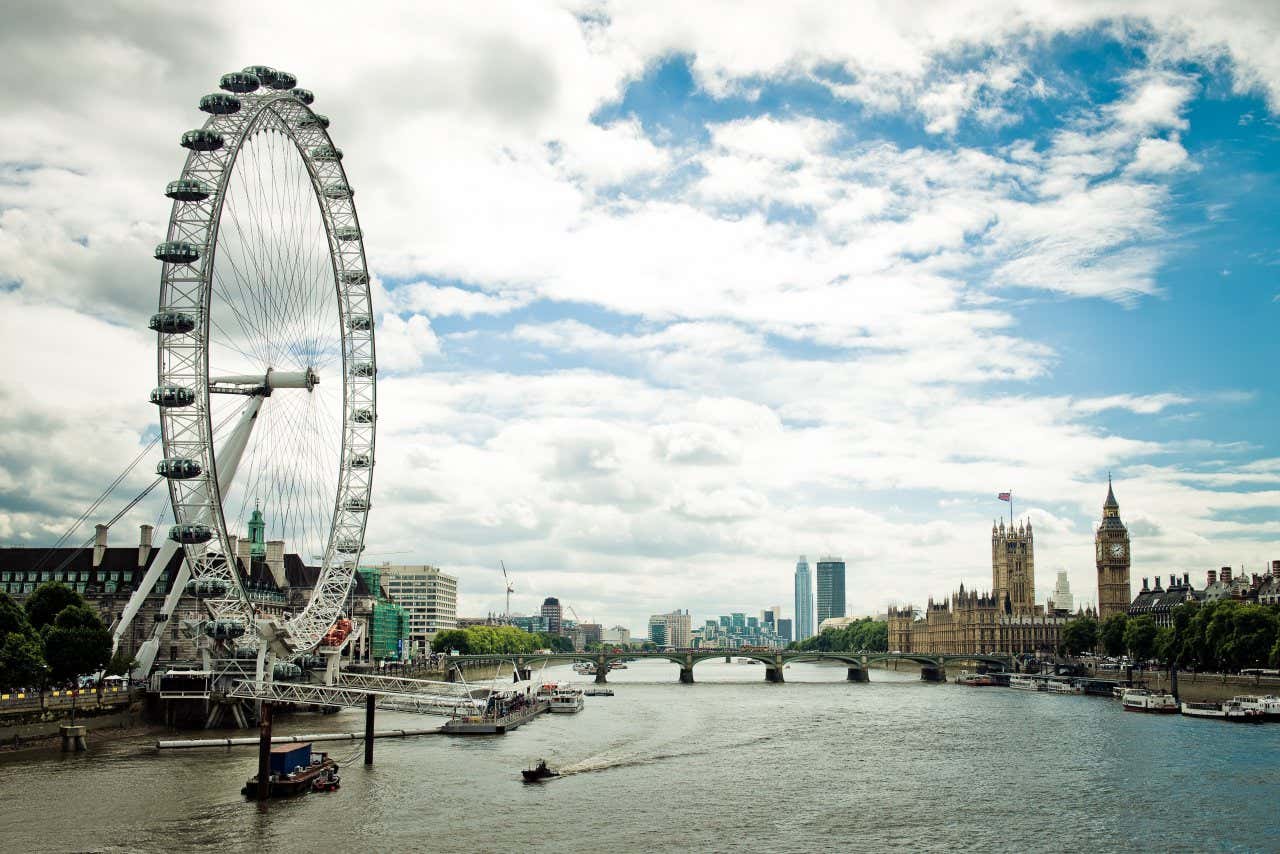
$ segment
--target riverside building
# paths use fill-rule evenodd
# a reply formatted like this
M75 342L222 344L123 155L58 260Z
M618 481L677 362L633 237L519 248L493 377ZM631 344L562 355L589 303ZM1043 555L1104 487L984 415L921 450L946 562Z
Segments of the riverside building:
M801 555L796 564L794 576L795 641L803 640L813 635L813 615L814 611L812 581L809 565L805 556Z
M1055 651L1068 616L1047 613L1044 607L1034 604L1034 536L1030 520L1007 529L1001 520L991 528L993 592L980 593L960 585L959 590L940 602L929 599L923 612L910 606L890 606L888 613L888 644L891 651L939 654L994 653L1011 655Z
M653 615L649 618L649 640L661 647L671 647L679 649L684 649L692 646L692 637L691 616L687 610L683 611L677 610L669 613Z
M432 637L439 631L457 628L457 578L429 565L393 565L385 562L378 568L382 583L391 598L402 607L408 622L408 641L411 650L421 651L426 649Z

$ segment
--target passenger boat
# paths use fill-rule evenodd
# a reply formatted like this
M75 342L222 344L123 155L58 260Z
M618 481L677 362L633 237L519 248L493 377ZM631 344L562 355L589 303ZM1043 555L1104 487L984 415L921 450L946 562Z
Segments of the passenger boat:
M614 696L614 693L612 689L605 687L592 687L585 690L584 693L587 696Z
M550 704L549 711L553 713L570 714L581 711L584 707L583 691L569 683L557 682L549 682L541 684L537 693L538 698L547 700Z
M312 754L312 743L273 745L270 752L269 797L284 797L307 793L318 787L325 791L338 789L338 765L323 752ZM245 797L253 798L257 796L258 786L258 775L254 774L240 791Z
M560 774L550 769L544 759L540 759L538 763L532 768L522 770L522 776L525 782L539 782L556 777L560 776Z
M1232 698L1232 702L1239 703L1243 709L1254 711L1265 720L1275 720L1280 719L1280 698L1271 695L1260 697L1249 695L1238 695Z
M1068 679L1050 679L1045 681L1045 689L1048 693L1065 694L1080 694L1084 693L1084 687L1072 680Z
M955 684L973 687L981 687L994 686L997 684L994 678L986 674L982 674L968 673L967 671L961 673L955 680Z
M1180 709L1177 701L1172 695L1165 693L1159 693L1153 694L1145 689L1137 689L1127 689L1121 698L1123 710L1137 712L1163 714L1177 713Z
M1252 708L1246 709L1238 702L1233 700L1222 703L1208 702L1184 702L1181 706L1181 715L1202 718L1211 718L1236 722L1260 722L1264 719L1261 711Z
M1023 675L1015 675L1010 678L1009 687L1015 689L1033 691L1045 691L1045 686L1042 681Z

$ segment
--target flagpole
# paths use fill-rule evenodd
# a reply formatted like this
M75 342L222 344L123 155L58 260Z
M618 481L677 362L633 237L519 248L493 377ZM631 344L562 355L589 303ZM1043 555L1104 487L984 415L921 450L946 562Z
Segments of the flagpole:
M1012 531L1014 524L1014 512L1013 493L1010 489L1009 495L1010 511L1010 531Z

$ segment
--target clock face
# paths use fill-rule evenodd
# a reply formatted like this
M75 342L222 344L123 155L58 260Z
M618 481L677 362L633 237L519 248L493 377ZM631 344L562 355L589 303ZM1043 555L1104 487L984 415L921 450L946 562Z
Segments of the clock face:
M1112 557L1117 558L1122 557L1124 554L1125 548L1123 544L1118 543L1110 545L1109 552Z

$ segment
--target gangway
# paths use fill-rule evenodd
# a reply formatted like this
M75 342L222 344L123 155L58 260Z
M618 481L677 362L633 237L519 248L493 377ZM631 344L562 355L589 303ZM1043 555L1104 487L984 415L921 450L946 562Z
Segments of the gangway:
M415 690L406 686L398 690L391 686L380 687L340 684L330 686L272 681L241 680L234 683L227 696L233 698L274 703L288 703L357 708L366 708L367 698L372 696L377 707L381 709L449 717L482 713L486 705L486 700L473 697L463 691L461 686L450 683L424 683L438 686L429 690L424 687Z

